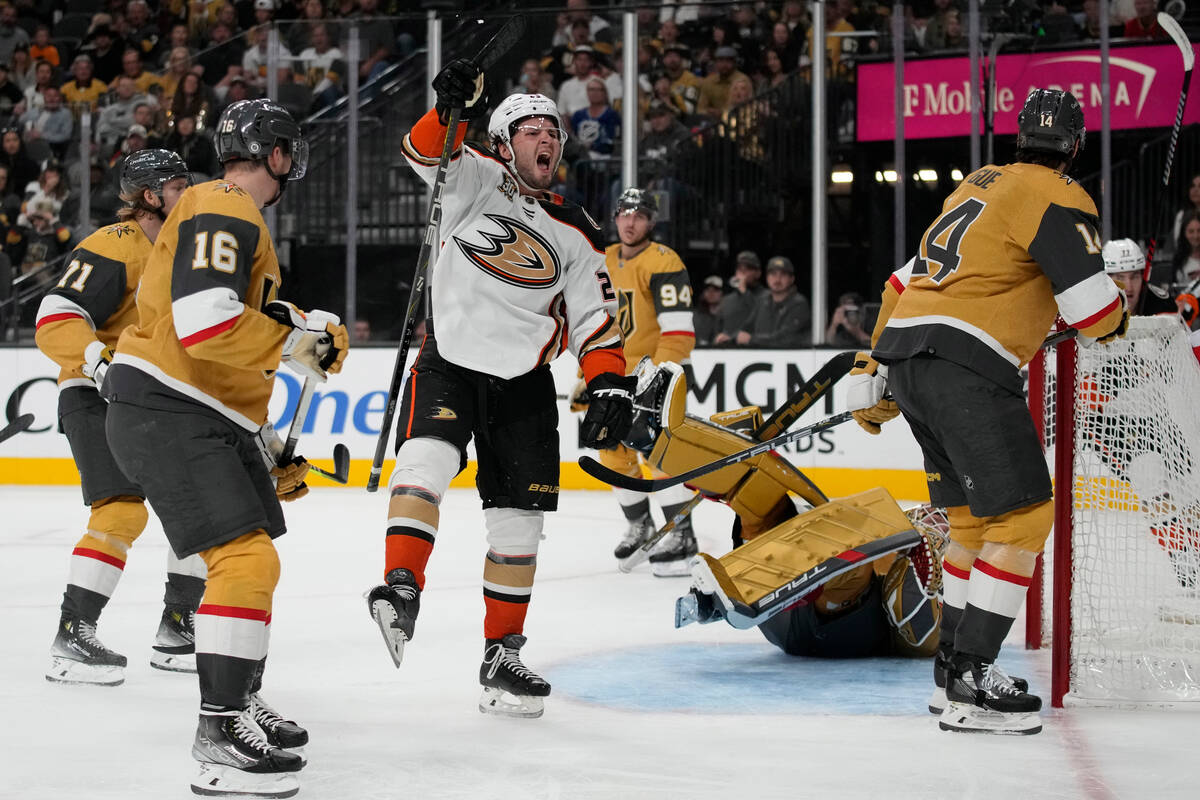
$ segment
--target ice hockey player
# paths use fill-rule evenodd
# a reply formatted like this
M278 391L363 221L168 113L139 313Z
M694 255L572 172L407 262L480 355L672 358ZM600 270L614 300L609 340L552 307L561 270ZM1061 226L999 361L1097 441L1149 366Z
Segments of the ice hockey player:
M877 434L882 423L902 412L923 452L931 503L946 507L952 540L944 559L944 600L941 642L935 664L935 682L947 695L939 726L946 730L1020 734L1039 733L1041 700L1015 683L996 663L1001 645L1021 607L1034 565L1052 524L1051 484L1042 451L1025 400L1019 370L1035 354L1057 313L1078 330L1084 344L1123 335L1129 315L1122 293L1104 273L1096 209L1088 194L1066 174L1085 137L1083 112L1071 93L1035 88L1019 113L1016 163L985 166L969 175L944 203L943 211L922 236L918 254L888 279L870 353L861 353L848 379L848 406L866 431Z
M100 615L121 579L130 547L141 534L148 518L142 490L121 472L114 461L105 436L107 405L99 394L118 336L137 319L136 290L161 225L191 181L185 162L173 152L152 148L132 155L122 166L121 189L124 205L115 224L104 226L84 239L72 252L61 280L44 296L37 314L36 344L59 365L59 420L72 451L81 480L84 502L92 508L86 531L72 552L57 632L51 649L48 681L114 686L123 682L127 658L107 648L95 633ZM168 548L164 606L151 657L151 666L170 671L195 672L193 616L204 590L205 563L196 555L180 559Z
M515 94L504 99L489 118L488 130L494 150L462 144L467 125L447 131L450 108L462 108L465 120L484 113L484 74L472 63L461 58L448 64L433 80L438 102L403 139L403 153L418 175L432 185L446 135L455 136L444 191L441 227L442 248L431 268L432 319L406 383L398 419L398 453L390 487L383 584L368 592L368 607L398 668L406 642L412 639L429 556L438 532L438 507L453 477L466 466L466 447L473 438L478 456L477 486L483 504L488 546L483 568L484 632L480 711L505 715L540 717L550 685L522 663L523 627L531 595L544 514L557 508L559 476L556 394L548 364L564 350L577 355L591 401L580 428L581 445L596 448L614 447L629 427L634 379L626 376L613 286L605 267L599 229L583 210L548 192L561 156L565 136L556 104L541 94Z
M277 202L289 181L301 178L307 169L307 149L298 126L286 110L267 99L234 102L216 122L216 150L225 170L224 178L188 188L165 224L149 260L138 293L139 322L122 333L104 383L109 444L122 471L144 489L174 551L182 557L199 553L208 567L207 589L195 617L195 647L200 690L200 715L191 753L201 767L191 786L197 794L287 797L299 791L296 773L306 762L291 749L307 744L307 731L273 711L260 694L280 562L272 540L286 532L280 501L303 496L308 463L299 457L268 472L258 436L267 419L275 369L282 363L318 381L340 370L348 345L348 332L334 315L319 311L304 312L276 299L281 283L280 262L260 209Z
M692 312L692 288L686 268L674 250L650 239L658 212L655 197L643 190L629 187L620 195L614 215L619 239L605 250L605 263L618 297L618 316L625 342L624 353L628 372L632 372L646 356L656 364L668 361L682 364L689 358L695 342ZM619 562L630 557L656 530L651 516L649 495L615 487L617 500L629 527L614 551ZM688 575L688 561L698 551L690 517L686 519L664 538L649 556L652 573L661 577ZM638 452L624 446L599 451L599 461L610 469L632 476L641 476ZM692 499L693 492L680 485L656 494L665 518L669 520ZM582 381L574 390L571 411L587 409L586 388Z

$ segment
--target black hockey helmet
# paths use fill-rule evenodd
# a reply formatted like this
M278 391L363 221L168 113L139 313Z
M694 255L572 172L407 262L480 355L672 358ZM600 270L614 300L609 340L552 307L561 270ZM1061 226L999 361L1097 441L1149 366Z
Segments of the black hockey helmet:
M122 165L120 179L120 190L123 195L138 195L140 190L148 189L161 200L163 187L167 182L179 178L187 178L189 187L194 184L187 166L183 159L176 153L163 149L144 149L131 154Z
M655 218L658 209L655 197L647 191L635 187L631 187L624 190L618 199L614 213L614 218L628 211L640 211L648 215L651 220Z
M1076 152L1076 143L1078 143L1078 151L1082 151L1086 133L1083 112L1077 100L1071 93L1055 89L1032 89L1018 117L1017 150L1054 153L1069 161Z
M281 183L302 178L307 170L308 148L299 126L287 110L268 98L236 101L224 110L217 124L215 144L216 152L221 163L242 159L265 163L274 146L279 145L292 156L292 167L286 175L275 176Z

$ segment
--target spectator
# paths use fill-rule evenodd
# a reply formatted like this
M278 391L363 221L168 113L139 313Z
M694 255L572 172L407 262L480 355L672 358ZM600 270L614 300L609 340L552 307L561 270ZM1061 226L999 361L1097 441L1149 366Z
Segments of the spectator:
M230 81L224 98L219 100L216 108L210 117L214 119L219 119L225 108L234 103L242 100L253 99L258 96L252 89L248 81L243 76L238 76Z
M673 151L688 133L687 129L680 123L671 107L658 100L653 100L646 111L648 131L642 139L639 150L642 157L651 163L645 167L649 178L662 177L666 172L666 163Z
M826 39L825 43L826 73L829 78L833 79L846 77L852 73L852 62L846 56L855 51L855 43L853 39L831 34L854 32L855 28L844 16L852 9L852 0L837 0L824 3ZM812 41L812 30L810 26L806 37L807 52L800 60L801 67L809 67L811 63ZM935 2L949 2L949 0L935 0Z
M781 11L780 19L788 28L794 40L798 40L809 27L809 19L806 8L806 4L801 0L786 0Z
M720 309L722 328L712 342L716 345L731 344L736 334L748 325L759 299L767 293L761 285L761 262L757 254L752 251L747 250L738 253L736 258L735 273L731 283L735 290L724 297Z
M678 43L665 48L662 59L662 65L671 83L671 92L674 104L681 114L689 116L696 114L700 95L701 80L687 69L691 54L686 44Z
M31 108L22 115L20 123L27 141L40 139L49 144L52 153L59 159L63 158L72 138L74 120L70 111L64 107L60 90L53 86L47 86L43 94L43 104L41 108Z
M181 117L191 117L195 120L196 130L204 131L212 116L212 110L215 100L211 91L194 72L184 76L171 100L167 113L166 123L168 130L174 127L175 121Z
M161 30L157 23L151 19L150 9L145 0L130 0L126 7L125 15L128 45L137 51L143 60L150 60L153 64L157 54Z
M276 100L281 105L296 119L303 119L309 112L312 106L313 99L311 90L290 67L281 67L278 71L279 92Z
M208 178L214 177L220 174L220 167L215 149L208 137L197 132L196 121L192 116L181 116L176 118L174 128L165 140L165 148L179 154L184 160L190 172L198 173Z
M1157 0L1134 0L1134 7L1135 17L1125 23L1124 34L1125 38L1159 39L1170 39L1168 35L1158 22L1157 17Z
M588 148L589 156L594 158L611 156L620 134L621 117L609 104L607 90L604 79L594 74L587 82L588 107L575 112L570 119L571 130L580 142Z
M729 108L729 96L731 85L736 80L749 78L736 68L737 50L731 46L726 45L717 48L714 54L715 70L701 81L697 109L697 113L718 117Z
M581 45L574 50L571 65L573 76L560 85L558 95L558 107L564 118L570 120L575 113L588 105L587 84L589 78L598 73L594 49L588 45Z
M772 26L771 38L768 47L776 52L783 66L783 71L786 75L798 67L800 52L803 46L798 36L794 35L788 24L781 19Z
M871 334L864 329L865 318L863 296L857 293L852 292L841 295L826 332L826 343L833 346L859 349L871 343Z
M273 21L275 17L276 4L275 0L254 0L254 24L250 30L252 31L258 27L267 25Z
M94 72L97 78L109 84L122 72L122 55L124 51L122 44L108 24L100 24L93 28L86 38L81 50L88 53L93 60Z
M761 50L769 35L764 22L760 19L751 3L742 3L733 7L730 17L733 29L733 37L738 45L744 68L747 73L757 72L761 65Z
M781 51L772 46L763 50L763 67L761 88L765 90L778 87L787 80L788 75L784 67L784 57Z
M1173 240L1178 241L1182 231L1182 221L1188 214L1200 212L1200 172L1192 176L1187 192L1187 199L1175 216L1172 232Z
M569 44L570 28L577 23L587 24L588 42L597 40L597 35L609 28L609 23L602 18L591 13L587 0L567 0L565 13L559 15L557 28L551 43L552 47Z
M0 164L8 168L10 180L9 185L16 191L20 191L30 182L36 182L41 172L40 166L26 154L23 141L18 130L14 128L9 128L0 133Z
M1176 283L1184 287L1187 292L1196 295L1196 285L1200 277L1200 212L1191 212L1182 219L1182 229L1173 259Z
M534 94L541 94L555 101L557 94L550 80L548 73L543 70L539 59L529 58L523 63L521 75L518 80L518 84L513 93Z
M737 332L733 342L739 346L766 348L794 348L803 346L809 343L811 336L810 330L811 314L809 302L795 287L794 268L790 259L783 256L775 256L767 263L767 277L768 291L761 295L747 324Z
M380 15L378 0L358 0L358 10L349 16L359 19L358 25L361 60L358 66L360 79L363 84L374 79L385 70L394 57L396 35L391 23L383 19L379 19Z
M1099 0L1082 0L1083 20L1080 33L1083 39L1100 40L1103 25L1108 26L1111 37L1115 38L1123 35L1123 26L1111 24L1111 20L1106 21L1102 24L1099 11Z
M163 88L164 97L172 97L178 89L179 84L185 76L193 71L192 58L189 50L185 47L176 47L171 51L168 61L168 65L164 73L160 75L160 83Z
M44 93L46 89L54 85L53 79L54 75L53 68L48 62L38 61L35 67L35 83L25 90L24 101L24 110L30 110L41 109L44 104Z
M28 48L31 43L27 32L17 24L17 10L13 5L6 3L0 7L0 61L7 63L11 60L15 49L19 47Z
M47 287L58 277L53 270L42 269L50 262L70 250L71 230L60 224L51 204L42 200L38 204L28 206L24 221L9 232L5 248L13 264L19 264L19 274L24 275L37 272L36 285ZM33 313L31 303L28 310Z
M0 223L6 229L15 223L18 216L21 203L21 198L14 192L9 180L9 168L0 163Z
M723 279L716 275L710 275L705 280L693 316L697 347L707 347L713 344L715 338L721 329L721 319L719 310L723 296Z
M37 26L29 49L31 60L36 61L45 61L51 64L56 69L60 66L61 57L57 48L51 41L50 28L45 24Z
M71 67L73 78L60 87L65 101L77 119L84 110L94 114L97 110L100 97L107 93L108 87L105 83L95 78L92 61L89 55L80 54L73 61Z
M314 109L321 108L332 104L344 94L341 84L347 69L345 58L341 50L333 46L327 25L316 24L311 27L309 35L311 46L299 53L299 60L305 75L305 83L311 88L314 98Z
M9 119L14 112L14 108L24 100L24 93L18 86L9 79L9 70L7 64L0 62L0 120Z
M161 86L161 78L156 75L145 70L143 66L142 58L138 50L130 48L125 50L122 56L122 74L133 79L138 91L145 94L149 94L153 86Z
M37 179L26 186L22 205L23 215L18 218L18 225L28 224L27 211L33 208L48 208L56 219L60 214L70 194L70 190L62 167L56 162L49 162Z
M350 332L350 341L351 345L360 344L370 341L371 337L371 326L369 320L364 318L359 318L355 320Z
M163 137L166 131L165 115L159 115L157 107L148 103L137 103L133 108L132 124L144 127L147 131L147 147L162 147Z
M106 148L113 148L126 134L132 122L134 109L138 104L150 102L148 96L137 93L135 81L125 74L117 78L111 103L101 109L95 135L97 143Z
M213 86L240 72L244 52L244 48L240 41L232 40L232 29L226 23L218 21L210 30L209 48L198 56L197 62L202 71L204 81L206 85Z
M938 50L946 48L946 32L947 14L952 11L958 11L957 0L933 0L934 9L927 22L924 33L923 42L925 50Z
M148 131L141 125L131 125L126 136L122 141L119 148L114 151L109 160L107 175L110 184L119 188L119 178L124 163L128 156L148 147Z
M1080 32L1075 20L1064 4L1068 0L1049 0L1044 6L1041 24L1044 40L1047 44L1070 43L1080 38Z
M247 37L250 44L243 56L242 65L242 75L256 87L260 90L264 90L267 84L268 27L255 27L250 30ZM280 41L279 63L291 63L294 57Z
M660 52L665 52L670 47L681 44L679 27L674 20L669 19L662 22L659 26L656 39L657 45Z
M183 50L189 61L193 53L190 43L190 36L188 26L183 23L177 23L171 27L165 45L159 48L160 53L157 59L160 78L167 72L174 52L178 47Z
M310 35L312 25L326 20L326 11L322 0L306 0L302 5L302 19L292 24L288 30L286 36L287 47L294 53L299 53L311 46Z
M13 50L12 55L9 61L10 67L9 71L11 80L23 93L35 83L34 64L30 59L27 45L21 45Z

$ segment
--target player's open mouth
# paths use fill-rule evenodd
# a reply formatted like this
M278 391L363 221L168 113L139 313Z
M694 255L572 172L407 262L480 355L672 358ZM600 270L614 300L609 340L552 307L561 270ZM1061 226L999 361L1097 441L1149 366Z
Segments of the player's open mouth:
M549 170L551 166L551 155L547 152L537 154L536 163L538 167L547 170Z

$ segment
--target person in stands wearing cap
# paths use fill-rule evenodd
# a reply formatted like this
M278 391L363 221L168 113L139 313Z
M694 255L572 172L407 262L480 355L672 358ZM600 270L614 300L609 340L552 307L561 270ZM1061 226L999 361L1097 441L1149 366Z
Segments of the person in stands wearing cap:
M784 256L775 256L768 261L766 271L767 291L759 298L751 318L734 337L734 343L739 346L758 348L795 348L809 345L811 341L811 311L808 299L799 293L795 286L795 271L791 260Z
M703 287L693 313L693 319L697 347L706 347L712 345L721 328L720 306L724 295L723 289L724 285L723 279L717 275L711 275L704 279Z
M80 54L73 61L71 67L72 79L63 83L60 89L68 106L77 117L85 108L92 113L96 113L99 99L107 93L108 87L105 83L95 78L92 60L87 54ZM0 94L3 94L3 87L0 87Z
M111 17L108 22L102 21L90 30L81 49L89 54L93 61L96 76L111 85L113 81L122 71L122 57L124 46L110 26Z
M681 114L690 115L696 114L700 95L701 80L688 69L691 52L687 45L679 42L665 46L662 58L662 66L670 82L670 91L673 102Z
M697 109L698 113L718 118L729 106L729 96L731 87L734 81L741 79L749 80L747 76L736 68L738 54L734 46L724 45L717 48L714 54L714 71L701 81Z
M739 252L736 258L735 274L730 284L737 290L725 296L719 312L722 322L721 330L712 341L712 345L725 346L733 344L737 333L745 328L752 316L759 300L766 292L761 283L762 276L760 259L755 252L747 250Z

